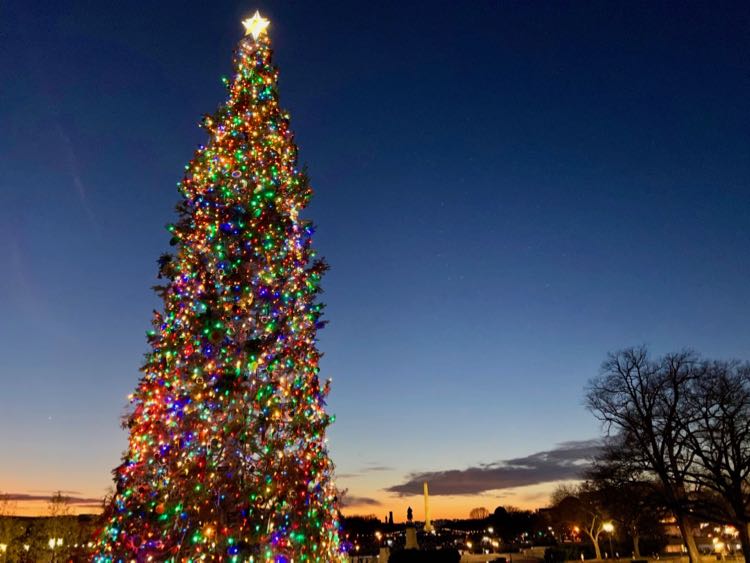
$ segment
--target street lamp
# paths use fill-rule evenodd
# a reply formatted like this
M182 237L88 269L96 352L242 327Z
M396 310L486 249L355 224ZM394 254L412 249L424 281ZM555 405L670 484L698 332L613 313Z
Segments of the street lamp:
M722 560L724 559L724 553L725 543L721 541L718 537L714 537L712 541L713 541L714 547L715 552L720 555Z
M53 561L57 561L55 550L56 547L61 547L63 544L63 538L50 538L48 542L48 544L50 548L53 552L52 559Z
M610 557L614 556L612 545L612 534L614 530L614 526L612 522L605 522L602 526L603 530L608 533L609 537L610 551Z

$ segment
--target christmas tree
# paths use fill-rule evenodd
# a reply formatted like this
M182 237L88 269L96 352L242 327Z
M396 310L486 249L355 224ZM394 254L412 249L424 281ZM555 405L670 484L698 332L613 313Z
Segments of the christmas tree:
M289 115L278 107L277 80L265 19L258 14L243 23L248 31L235 50L233 79L225 79L230 98L216 112L202 121L210 140L198 149L178 187L182 197L178 207L179 220L169 227L175 252L159 258L159 274L166 282L156 289L163 299L163 312L156 312L148 337L150 346L127 420L130 441L122 463L115 471L116 490L105 517L95 561L223 561L326 562L339 560L338 515L331 462L325 444L325 429L333 419L324 412L328 385L319 384L316 333L321 326L322 305L316 301L325 264L311 248L312 224L299 216L312 197L307 177L297 167L297 150L289 124Z

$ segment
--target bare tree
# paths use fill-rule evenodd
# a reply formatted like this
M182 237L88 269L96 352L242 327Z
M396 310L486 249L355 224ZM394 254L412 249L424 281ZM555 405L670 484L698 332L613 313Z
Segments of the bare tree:
M0 517L9 516L13 514L16 508L16 503L12 500L11 496L5 493L0 492Z
M54 562L65 558L66 552L70 550L71 546L71 542L75 537L76 528L75 524L75 520L71 515L71 511L70 498L64 495L61 491L58 491L50 497L48 504L48 512L49 516L46 520L46 524L43 528L44 535L49 537L49 544L52 554L52 561Z
M658 480L664 503L674 515L682 535L691 563L699 563L699 554L694 537L694 524L689 501L690 473L693 466L693 454L685 441L686 427L690 422L685 393L686 388L696 376L696 366L699 362L695 354L688 352L667 355L655 361L650 359L645 348L631 348L610 355L603 365L601 374L589 383L586 400L589 408L604 425L609 436L620 435L633 464L641 472Z
M573 487L561 485L553 493L551 498L552 506L551 514L554 521L565 528L567 533L576 528L584 533L590 540L594 549L596 559L601 560L602 556L599 541L600 535L605 529L605 525L609 519L600 495L587 481L577 486Z
M70 498L62 494L62 491L58 491L50 497L48 504L48 515L53 518L67 516L71 514Z
M488 517L490 513L485 507L479 507L471 510L469 517L472 519L484 519Z
M719 509L723 508L727 517L738 529L745 561L750 561L750 469L750 365L737 362L705 362L702 366L700 377L693 379L688 393L689 410L693 414L686 436L688 445L694 453L696 463L690 467L687 476L697 486L713 493L709 499L709 504L719 504ZM712 503L711 499L720 498L720 503Z
M656 491L660 488L658 483L643 481L643 473L633 467L630 459L619 446L619 442L615 441L606 445L602 454L595 459L593 464L587 471L585 475L591 487L598 491L607 510L620 529L631 538L633 557L640 560L640 539L646 536L654 538L663 536L660 521L666 511Z
M15 544L22 536L25 531L25 527L21 523L18 518L14 516L17 508L16 503L8 494L0 493L0 558L4 561L10 561L14 559L17 554L14 548L18 548Z

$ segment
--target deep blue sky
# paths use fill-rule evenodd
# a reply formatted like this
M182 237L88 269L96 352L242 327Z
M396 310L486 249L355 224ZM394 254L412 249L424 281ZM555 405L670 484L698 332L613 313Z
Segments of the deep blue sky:
M380 499L371 511L402 510L380 490L402 482L409 472L459 468L551 450L560 442L595 437L600 430L582 405L582 389L610 349L647 343L657 354L690 346L709 356L750 358L748 316L750 302L750 10L747 3L474 1L470 2L15 2L5 2L0 13L0 191L0 306L0 489L22 492L63 488L97 496L106 486L126 439L117 422L137 379L152 307L157 258L169 245L164 225L172 219L182 167L205 137L195 123L225 99L220 77L231 72L231 50L242 34L240 20L258 9L270 19L283 107L287 108L317 195L308 213L318 224L317 246L333 266L324 283L329 325L321 334L324 375L335 378L330 408L339 418L330 433L331 449L351 495ZM543 503L541 489L502 498L453 498L453 506Z

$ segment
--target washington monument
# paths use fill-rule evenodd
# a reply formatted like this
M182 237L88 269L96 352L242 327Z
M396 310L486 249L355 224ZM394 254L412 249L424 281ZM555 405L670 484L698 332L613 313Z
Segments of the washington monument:
M428 484L425 480L423 485L424 495L424 510L425 516L424 533L430 533L434 531L434 529L431 523L429 507L429 497Z

